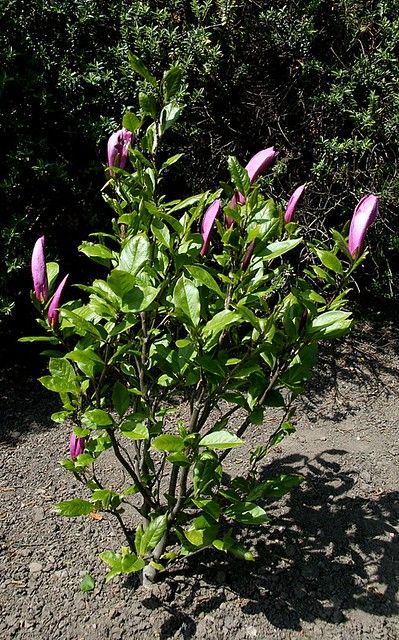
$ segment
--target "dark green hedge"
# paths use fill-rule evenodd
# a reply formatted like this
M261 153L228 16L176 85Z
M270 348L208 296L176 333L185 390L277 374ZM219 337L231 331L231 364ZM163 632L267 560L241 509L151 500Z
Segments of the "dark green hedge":
M31 248L38 235L46 233L52 257L61 257L66 267L80 277L84 266L75 249L83 236L106 221L109 214L103 205L100 192L104 179L106 137L119 126L124 108L134 103L141 82L127 62L128 48L138 55L156 75L176 61L183 66L186 83L184 99L188 105L174 144L186 153L183 172L170 176L168 189L186 192L215 186L224 175L226 154L235 153L244 162L258 149L274 144L282 151L270 189L287 197L299 182L310 181L306 201L309 226L335 224L350 215L357 199L370 190L381 195L382 216L372 232L373 260L369 262L374 290L393 295L396 291L394 273L398 255L397 235L399 92L397 69L399 19L394 2L299 0L295 3L276 0L265 2L246 0L172 0L167 3L154 0L6 0L1 1L0 38L3 62L0 78L0 124L1 130L0 185L1 230L0 315L10 311L15 300L21 300L30 284L28 263Z

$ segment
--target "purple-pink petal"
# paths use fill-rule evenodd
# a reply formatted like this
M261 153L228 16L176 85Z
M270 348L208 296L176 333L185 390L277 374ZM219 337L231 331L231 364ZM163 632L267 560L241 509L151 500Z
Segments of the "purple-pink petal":
M289 200L285 211L284 220L286 224L291 222L292 218L297 206L300 199L305 188L305 184L300 186L294 191Z
M200 252L200 256L205 256L209 249L211 235L215 220L220 213L222 208L222 204L220 199L216 199L207 209L204 214L201 225L201 233L203 241L203 245Z
M55 292L49 307L48 312L48 320L50 327L54 328L57 327L59 318L59 309L61 296L69 274L64 277L64 278L60 284Z
M253 183L259 175L270 167L276 159L278 155L278 150L277 152L273 146L263 150L254 155L245 167L248 173L249 177L251 183Z
M44 252L45 244L45 239L43 235L36 242L32 253L31 266L32 275L34 290L36 298L39 302L45 302L48 298L48 283L46 265Z
M76 436L74 432L72 432L70 439L69 452L70 450L70 457L73 459L77 458L84 450L86 442L85 438L79 437Z
M379 198L376 196L371 194L363 197L356 206L352 218L349 233L348 248L352 258L356 258L362 253L365 236L368 228L372 223L373 224L378 214L379 206Z
M126 165L128 154L128 149L133 140L133 134L125 128L122 128L111 135L108 141L107 149L108 153L108 165L121 168L123 169Z

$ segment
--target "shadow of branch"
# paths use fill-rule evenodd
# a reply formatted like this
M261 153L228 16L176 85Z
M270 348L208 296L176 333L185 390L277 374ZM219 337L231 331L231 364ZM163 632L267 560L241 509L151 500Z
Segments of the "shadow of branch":
M393 616L399 613L397 597L398 590L399 542L398 528L399 492L358 495L356 491L357 473L342 466L341 461L346 452L339 450L326 450L312 459L298 455L289 456L266 467L262 475L266 478L282 473L303 473L306 481L282 500L269 503L268 510L273 520L268 527L242 531L242 542L256 551L256 563L247 563L225 557L208 548L166 575L166 581L174 592L173 601L168 607L171 617L163 630L162 638L171 638L178 628L185 640L195 635L199 615L215 611L227 600L235 602L245 615L263 615L276 628L300 631L303 622L322 620L336 624L343 623L349 610L360 610L379 616ZM198 596L201 586L206 588L207 597L202 601ZM160 598L158 607L166 606Z

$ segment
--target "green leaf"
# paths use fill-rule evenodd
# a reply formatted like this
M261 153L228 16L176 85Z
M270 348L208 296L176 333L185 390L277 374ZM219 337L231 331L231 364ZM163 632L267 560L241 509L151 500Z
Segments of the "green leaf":
M24 343L39 342L47 342L51 344L58 344L58 339L55 337L51 336L30 336L26 337L22 337L18 339L18 342Z
M101 553L99 557L102 560L111 567L111 571L106 576L106 582L107 582L117 575L124 574L128 574L133 572L137 572L143 569L145 565L145 562L134 554L130 553L128 549L122 546L121 554L117 554L111 551L105 551Z
M242 560L251 561L255 561L252 553L232 538L230 531L221 539L217 539L212 542L213 546L218 550L230 553L234 556Z
M182 275L176 283L173 293L173 302L175 306L176 313L180 316L182 315L191 322L192 326L198 326L200 319L200 299L197 287L183 275Z
M194 497L196 498L202 495L208 495L212 493L214 487L220 485L222 474L222 467L216 455L210 451L205 451L195 463L193 469L193 479Z
M166 72L164 74L162 82L162 85L165 101L168 101L175 96L175 94L179 91L181 84L182 76L182 72L181 68L177 66L173 66Z
M339 274L343 274L343 269L341 261L337 257L332 251L318 250L316 249L316 252L320 260L325 267Z
M147 309L157 297L160 289L160 287L156 288L155 287L142 285L139 283L135 286L125 295L123 300L122 311L129 313L134 313L143 311Z
M183 200L179 201L170 209L169 210L169 214L189 207L197 203L203 198L203 194L199 194L197 195L191 196Z
M193 546L198 547L204 547L210 545L219 533L219 525L214 522L205 528L201 529L196 527L184 530L184 534L187 539Z
M182 153L178 153L164 161L160 169L159 173L163 172L162 171L176 163L180 158L184 156L184 154Z
M169 462L178 466L188 466L190 463L190 459L185 455L181 452L179 451L177 452L171 453L167 458L168 462Z
M134 542L137 555L138 554L140 553L140 546L143 533L143 529L142 524L139 524L136 529L135 536L135 540Z
M263 254L267 260L271 260L288 252L292 250L302 242L302 238L298 238L289 240L279 241L269 244Z
M50 292L53 290L59 271L59 265L55 262L49 262L46 264L46 268L48 283L48 288Z
M108 509L111 505L114 507L119 507L121 500L119 495L115 492L111 490L103 489L97 489L92 492L91 501L94 503L98 502L101 503L101 508Z
M56 412L54 413L50 416L51 420L57 423L63 424L67 418L71 415L72 411L59 411L61 412Z
M133 133L137 131L140 127L142 123L142 121L133 112L127 111L124 115L122 121L122 126L127 129L131 132Z
M122 574L127 574L140 571L144 568L145 564L143 560L139 558L134 554L127 553L122 556L121 571Z
M88 592L92 591L95 587L95 581L93 577L91 575L87 574L82 580L80 583L80 591L85 593Z
M109 566L112 567L116 565L119 561L119 555L114 552L109 550L105 550L105 551L101 553L99 557L104 562Z
M148 564L156 570L158 571L162 571L166 569L165 568L161 563L157 563L157 562L152 561Z
M285 406L285 402L284 398L280 392L274 389L273 389L268 392L268 393L265 400L265 405L271 407L283 407Z
M106 411L99 409L94 409L85 412L84 417L90 422L99 427L105 427L113 425L113 420L111 416Z
M162 135L170 128L171 128L179 117L182 111L181 107L173 103L168 103L162 110L160 116L160 130Z
M344 254L346 257L351 258L350 253L348 247L348 245L344 237L337 231L333 229L330 230L336 245Z
M130 65L134 71L135 71L151 84L152 86L157 87L157 82L155 78L141 60L135 55L129 51L128 53L128 57Z
M155 219L151 225L152 232L160 244L168 248L169 250L171 244L170 233L169 229L165 223L161 220Z
M219 286L213 277L207 270L202 267L198 266L186 266L187 270L194 279L196 285L203 285L214 292L224 300L225 296L222 292Z
M246 502L244 503L236 503L228 507L224 513L225 518L234 520L243 524L248 524L248 525L265 523L270 521L270 520L263 509L257 505L250 502Z
M148 526L143 532L140 539L139 544L138 554L143 555L149 551L154 549L163 536L166 530L167 524L167 518L166 513L162 515L158 516L151 521Z
M54 376L59 376L63 378L67 381L71 382L75 381L77 377L73 368L71 364L64 358L51 358L49 362L49 367L50 373Z
M309 332L312 333L316 332L320 330L324 330L334 324L347 321L350 318L351 314L350 312L338 311L329 311L321 314L312 320Z
M163 434L153 439L151 447L161 451L172 452L176 452L181 451L184 447L184 439L180 436L172 434Z
M83 242L79 247L79 251L89 257L94 259L99 258L102 265L104 260L106 261L111 260L114 256L112 251L108 249L105 245L98 244L94 244L89 242Z
M133 416L129 416L120 426L122 434L126 437L135 440L146 440L149 438L149 434L147 426L140 420L140 421Z
M312 270L313 270L316 275L320 280L327 281L330 285L334 286L335 284L334 278L323 269L320 267L316 265L311 265Z
M135 286L137 282L136 278L126 271L122 271L118 269L113 269L108 277L107 282L110 287L118 297L122 298Z
M243 444L243 440L227 431L222 430L220 431L215 431L203 437L199 442L199 446L203 446L212 449L222 449L233 448L239 446Z
M91 335L97 338L101 338L101 334L97 327L87 320L82 317L75 311L71 311L64 308L61 311L61 316L66 318L72 325L75 329L75 332L79 335L84 336L87 334Z
M64 501L57 503L54 507L55 511L59 514L66 517L74 517L83 516L87 515L93 511L93 504L88 501L75 498L75 499Z
M226 327L230 325L241 321L240 315L232 310L223 310L219 312L210 320L207 323L204 327L203 332L204 336L211 334L215 336L222 332Z
M121 252L119 262L119 269L129 273L134 276L140 269L150 258L151 254L149 240L143 235L137 235L127 241Z
M201 509L206 513L210 515L215 521L219 520L221 509L218 503L211 499L192 499L192 501L197 507Z
M139 104L142 111L144 115L149 115L156 119L157 115L158 107L157 99L153 95L140 92L139 95ZM152 124L147 130L146 135L148 145L146 146L150 152L154 141L155 128Z
M91 348L83 349L76 348L72 351L67 353L65 357L76 362L89 363L97 363L103 365L104 363L100 356Z
M184 230L183 227L179 221L172 216L164 212L160 209L161 210L157 210L157 212L153 215L157 215L164 220L169 223L169 224L176 233L180 236L182 235Z
M79 391L79 387L76 383L65 378L61 376L54 375L50 376L44 376L39 378L39 382L46 388L52 391L59 393L71 393L77 395Z
M113 406L115 410L120 415L118 416L123 416L129 407L130 405L130 395L127 389L123 384L118 381L116 381L113 387L112 396L112 400Z
M242 319L247 321L254 327L258 330L260 331L259 319L257 317L251 309L240 302L236 307L236 309L239 314L242 318Z
M197 362L200 367L212 373L221 377L225 377L225 370L221 363L216 360L214 356L210 354L205 354L197 358Z
M235 156L228 156L228 166L232 181L234 185L239 192L246 197L248 195L250 188L250 181L247 170L242 167Z

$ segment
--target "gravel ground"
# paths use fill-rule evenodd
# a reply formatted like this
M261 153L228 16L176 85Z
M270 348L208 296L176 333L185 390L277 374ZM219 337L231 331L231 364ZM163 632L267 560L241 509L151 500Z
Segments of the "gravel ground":
M105 548L118 548L123 541L113 522L105 517L99 522L88 517L70 521L53 514L52 505L58 500L72 497L77 488L73 478L57 464L67 451L68 430L52 424L48 418L58 403L20 370L7 370L1 375L0 454L2 472L0 482L0 638L24 640L59 639L65 640L148 639L258 639L399 639L399 486L398 456L399 450L398 324L377 321L363 325L362 331L324 354L307 397L297 407L297 433L287 439L266 463L263 474L302 471L307 480L283 500L268 505L272 523L250 530L250 544L256 555L256 563L227 562L223 555L205 551L180 564L149 592L138 585L136 579L116 579L107 585L103 583L104 567L97 554ZM248 445L273 427L273 415L247 437ZM80 593L79 582L88 572L97 580L94 592ZM241 460L234 451L230 471L234 473Z

